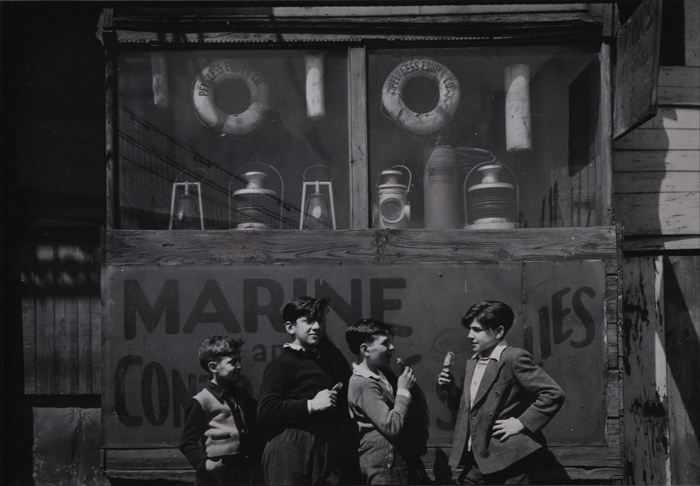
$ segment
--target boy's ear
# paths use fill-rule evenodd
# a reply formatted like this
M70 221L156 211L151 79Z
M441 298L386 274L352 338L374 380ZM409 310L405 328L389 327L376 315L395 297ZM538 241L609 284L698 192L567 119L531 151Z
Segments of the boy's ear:
M359 353L361 357L363 357L368 348L368 344L366 343L361 343L359 347Z
M210 373L214 373L216 370L217 366L217 362L212 360L207 362L207 367Z
M292 335L294 334L295 324L294 322L290 321L285 321L284 324L285 329L288 334Z
M494 330L495 337L500 340L501 338L502 340L505 335L505 327L502 325L498 325Z

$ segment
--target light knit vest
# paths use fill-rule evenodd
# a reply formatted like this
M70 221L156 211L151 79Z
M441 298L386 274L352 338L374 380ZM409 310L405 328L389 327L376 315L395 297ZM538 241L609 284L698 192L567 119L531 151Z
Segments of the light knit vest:
M208 389L204 388L198 393L193 398L198 402L209 419L208 427L204 434L206 457L211 458L238 454L240 446L240 434L231 410L227 403L219 401Z

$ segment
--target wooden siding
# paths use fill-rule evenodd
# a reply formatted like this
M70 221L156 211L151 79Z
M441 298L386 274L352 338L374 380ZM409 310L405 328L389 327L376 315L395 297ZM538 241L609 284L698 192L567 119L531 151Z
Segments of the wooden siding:
M99 297L43 297L26 297L22 298L23 319L24 365L25 373L24 390L26 394L58 395L81 394L98 394L101 390L101 303Z
M101 390L101 337L102 310L99 286L100 265L98 251L98 230L47 230L32 236L23 244L21 259L21 278L22 334L24 369L24 393L31 395L80 395L99 394Z
M661 108L654 118L615 142L614 173L615 212L619 221L623 224L625 236L693 235L700 234L700 108L677 108L668 106Z
M665 339L663 314L662 257L632 257L625 260L623 278L623 324L624 414L625 460L628 465L625 479L627 484L644 485L668 484L668 434L666 360L664 343Z

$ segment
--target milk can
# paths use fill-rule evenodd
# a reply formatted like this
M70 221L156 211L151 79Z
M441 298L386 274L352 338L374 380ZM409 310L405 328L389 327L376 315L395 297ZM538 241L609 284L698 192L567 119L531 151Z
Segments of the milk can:
M519 197L519 187L515 180L515 173L506 165L494 160L475 165L464 178L464 197L465 229L510 229L515 228L517 224ZM509 176L504 177L501 172L506 172Z
M377 187L378 191L378 220L380 228L403 228L407 227L410 221L410 204L408 197L412 182L412 174L409 168L404 165L399 164L381 172L380 177L380 183ZM407 184L402 183L401 178L406 174L408 178Z

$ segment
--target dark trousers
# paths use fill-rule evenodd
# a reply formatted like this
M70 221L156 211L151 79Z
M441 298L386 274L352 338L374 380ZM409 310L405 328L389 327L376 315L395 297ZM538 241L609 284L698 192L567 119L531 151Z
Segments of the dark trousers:
M531 483L531 474L536 466L539 451L528 456L500 471L490 474L484 474L480 471L471 451L465 454L464 469L457 481L457 485L526 485Z
M262 462L265 484L269 486L322 486L339 484L340 474L336 448L326 439L307 431L298 429L286 429L267 443L263 451Z
M250 486L253 484L252 469L249 464L236 460L230 460L226 459L223 467L212 472L201 471L196 474L195 486Z
M406 461L396 450L393 444L388 441L382 434L375 430L367 433L361 438L358 452L360 468L363 477L367 485L374 486L396 486L408 484L408 465Z

